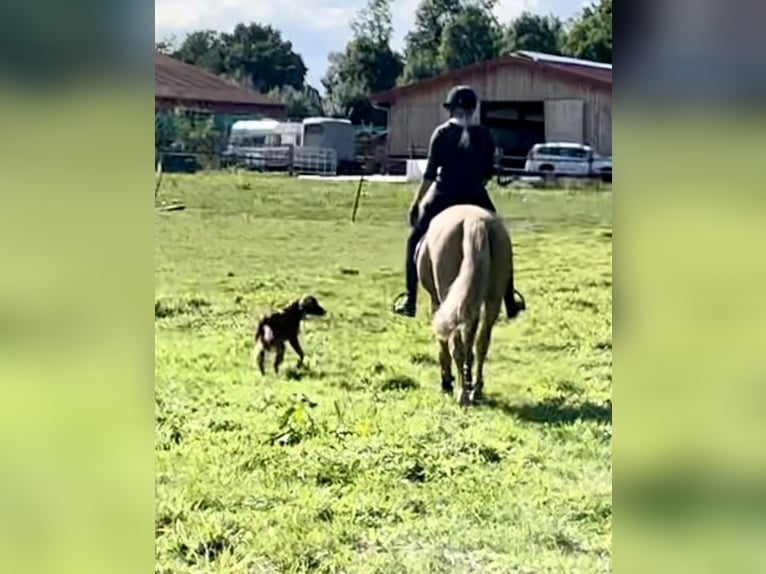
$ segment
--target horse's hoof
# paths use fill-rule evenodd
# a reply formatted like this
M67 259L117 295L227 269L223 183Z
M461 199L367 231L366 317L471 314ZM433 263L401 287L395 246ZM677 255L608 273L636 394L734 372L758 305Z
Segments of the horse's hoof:
M447 384L442 383L441 388L443 393L451 396L452 395L454 391L454 387L451 383L447 383Z
M471 403L470 392L466 390L465 390L461 393L460 402L460 406L464 408L470 407Z

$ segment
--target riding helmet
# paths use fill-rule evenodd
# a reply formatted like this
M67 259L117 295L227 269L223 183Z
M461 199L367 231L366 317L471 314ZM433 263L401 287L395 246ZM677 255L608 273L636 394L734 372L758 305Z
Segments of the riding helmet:
M459 108L464 110L471 111L475 110L477 106L478 100L476 93L470 86L464 85L459 85L453 87L449 92L443 105L446 109L450 110L455 108Z

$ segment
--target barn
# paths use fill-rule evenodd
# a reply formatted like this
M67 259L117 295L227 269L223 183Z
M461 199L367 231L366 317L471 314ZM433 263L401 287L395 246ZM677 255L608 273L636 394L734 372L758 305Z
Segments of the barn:
M497 144L506 156L524 157L535 143L558 141L589 143L599 153L611 156L611 122L612 72L611 65L532 52L520 52L445 73L419 82L375 94L371 98L373 104L388 109L388 153L390 158L425 157L430 136L434 128L448 117L441 105L450 87L456 84L469 84L475 89L481 101L479 111L480 121L491 129Z
M275 119L283 119L285 115L285 105L274 101L257 91L243 87L214 74L202 68L188 64L163 54L155 53L155 111L164 111L176 108L212 113L216 115L248 117L252 118L267 117Z

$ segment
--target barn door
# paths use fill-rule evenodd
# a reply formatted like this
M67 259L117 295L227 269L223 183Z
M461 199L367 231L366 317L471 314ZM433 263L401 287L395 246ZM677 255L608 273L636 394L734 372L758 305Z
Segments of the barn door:
M584 101L576 99L557 99L545 101L545 110L544 117L546 142L561 142L584 143Z

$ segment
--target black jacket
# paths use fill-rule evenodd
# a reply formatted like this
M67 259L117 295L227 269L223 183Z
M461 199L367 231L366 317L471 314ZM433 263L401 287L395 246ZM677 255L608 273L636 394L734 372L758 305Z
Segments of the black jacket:
M423 178L437 182L437 193L460 199L470 200L474 196L485 192L485 185L494 173L494 164L495 144L489 129L481 125L473 125L466 128L451 120L437 127L433 133L430 142L427 166ZM470 140L468 146L462 147L460 142L464 129L467 129Z

